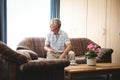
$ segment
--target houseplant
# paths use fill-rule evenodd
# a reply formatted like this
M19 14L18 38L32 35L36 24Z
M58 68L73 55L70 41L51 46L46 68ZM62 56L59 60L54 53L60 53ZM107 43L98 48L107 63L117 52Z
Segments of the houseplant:
M87 52L85 53L85 57L87 61L87 64L90 65L96 65L96 59L98 52L99 54L100 48L100 47L94 44L89 44L87 47Z

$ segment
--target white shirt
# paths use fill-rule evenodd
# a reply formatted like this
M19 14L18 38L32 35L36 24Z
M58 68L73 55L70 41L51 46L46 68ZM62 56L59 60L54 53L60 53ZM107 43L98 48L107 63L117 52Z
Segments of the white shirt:
M61 30L59 31L59 35L55 35L52 31L49 33L48 34L45 41L45 44L50 45L50 48L54 50L56 52L64 52L64 51L66 47L65 45L71 42L70 41L70 40L66 32L65 32Z

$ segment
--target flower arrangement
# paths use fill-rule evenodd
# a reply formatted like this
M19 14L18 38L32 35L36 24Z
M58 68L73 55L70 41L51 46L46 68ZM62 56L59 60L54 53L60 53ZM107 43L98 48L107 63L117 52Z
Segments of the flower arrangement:
M90 44L87 46L87 50L88 50L85 54L85 58L88 58L89 59L97 57L97 53L100 51L100 47L96 45L92 44Z

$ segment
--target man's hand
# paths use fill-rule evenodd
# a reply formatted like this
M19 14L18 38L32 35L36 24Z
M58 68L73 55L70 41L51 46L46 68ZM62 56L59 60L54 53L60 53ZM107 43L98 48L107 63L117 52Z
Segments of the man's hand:
M54 50L50 48L50 46L46 44L44 47L44 49L48 52L52 54L53 52L54 54Z
M63 52L59 58L60 59L65 59L66 58L66 54L64 53Z
M48 52L52 54L53 52L54 54L54 50L50 49L48 49Z

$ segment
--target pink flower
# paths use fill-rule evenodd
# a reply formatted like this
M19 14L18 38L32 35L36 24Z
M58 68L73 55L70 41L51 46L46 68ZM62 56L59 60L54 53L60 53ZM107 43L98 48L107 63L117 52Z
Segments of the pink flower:
M94 44L89 44L87 47L88 50L85 54L86 57L91 58L92 58L97 56L97 52L98 54L101 49L100 48L100 47Z
M91 44L90 43L87 47L88 51L97 53L101 50L100 49L97 45Z
M87 50L94 51L95 49L95 45L91 44L89 44L87 48L89 49Z

